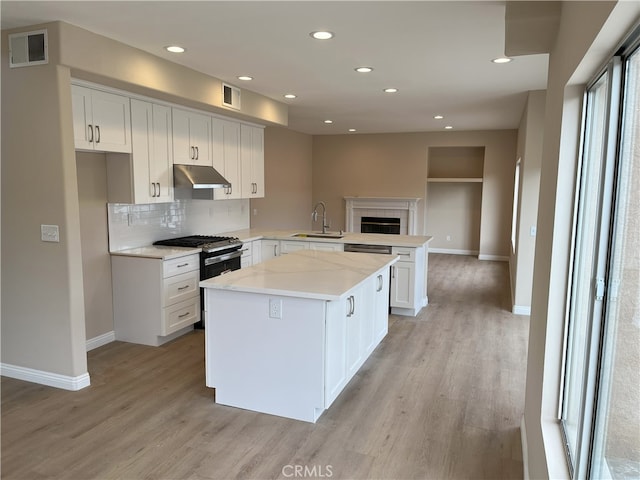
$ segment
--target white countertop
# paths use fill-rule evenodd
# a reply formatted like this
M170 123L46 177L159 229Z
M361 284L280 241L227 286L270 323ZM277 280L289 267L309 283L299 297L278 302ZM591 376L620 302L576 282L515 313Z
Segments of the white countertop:
M224 235L238 237L241 241L246 242L263 239L322 242L331 243L349 243L373 245L378 245L416 248L426 245L432 240L433 236L408 235L366 234L359 233L345 232L341 238L294 237L293 235L300 233L310 234L315 232L307 231L303 229L297 230L246 229L229 232L225 232Z
M355 253L347 252L329 252L309 250L302 250L268 260L259 264L200 282L200 287L225 290L326 300L339 300L350 290L372 275L396 262L399 257L392 255Z
M199 254L202 250L199 248L172 247L166 246L157 246L152 245L148 246L128 249L110 252L111 255L128 256L166 260L177 258L193 254Z

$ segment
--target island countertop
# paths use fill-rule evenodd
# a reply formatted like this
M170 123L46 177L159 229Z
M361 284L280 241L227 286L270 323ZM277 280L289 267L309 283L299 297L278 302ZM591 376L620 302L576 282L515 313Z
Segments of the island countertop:
M395 263L399 258L394 255L370 254L343 252L330 252L310 250L302 250L274 258L259 264L200 282L201 287L214 289L297 297L331 301L340 299L350 290L375 273Z

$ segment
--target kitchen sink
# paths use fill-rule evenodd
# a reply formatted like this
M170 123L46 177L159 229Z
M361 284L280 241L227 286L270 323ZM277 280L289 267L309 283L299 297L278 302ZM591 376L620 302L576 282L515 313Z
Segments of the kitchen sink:
M340 239L344 237L344 235L337 232L329 232L325 233L317 232L313 232L309 233L297 233L292 235L292 237L305 238L323 238L336 239Z

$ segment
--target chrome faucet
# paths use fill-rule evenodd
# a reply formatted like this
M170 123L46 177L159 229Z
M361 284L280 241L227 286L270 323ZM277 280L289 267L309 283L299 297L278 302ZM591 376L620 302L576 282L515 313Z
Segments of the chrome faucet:
M323 210L322 219L322 234L328 233L325 231L328 227L326 220L326 207L325 203L321 201L317 203L314 207L312 214L312 218L314 222L317 221L318 212L317 211L318 206L322 206Z

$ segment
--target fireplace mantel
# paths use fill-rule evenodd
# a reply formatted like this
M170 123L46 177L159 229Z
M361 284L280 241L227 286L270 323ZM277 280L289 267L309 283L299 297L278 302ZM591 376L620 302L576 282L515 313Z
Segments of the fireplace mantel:
M417 226L417 206L421 198L396 197L366 197L346 196L346 219L345 226L347 231L352 232L360 232L360 224L362 216L398 217L401 221L401 234L407 234L412 235L416 234Z

